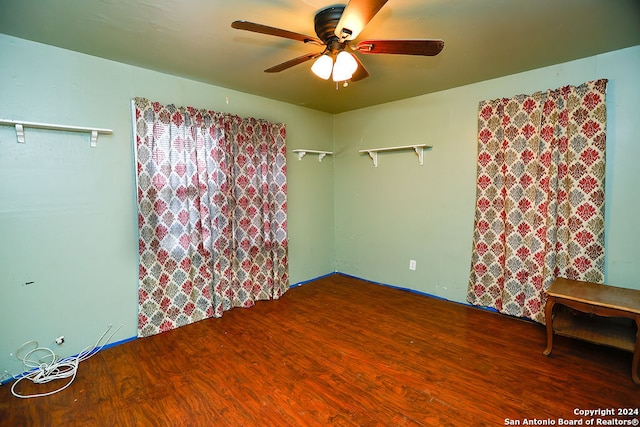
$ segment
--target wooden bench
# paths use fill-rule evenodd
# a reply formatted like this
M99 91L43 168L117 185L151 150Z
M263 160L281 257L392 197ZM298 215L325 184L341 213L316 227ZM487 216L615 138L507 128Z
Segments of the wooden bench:
M640 378L638 371L640 360L640 305L640 290L622 288L605 285L562 278L557 278L552 284L547 292L548 298L545 309L545 315L547 335L547 346L543 353L546 357L551 354L554 334L575 338L598 344L605 345L633 352L632 367L632 379L636 384L640 384ZM566 311L558 310L554 313L555 305L563 305L583 313L591 314L591 316L578 316Z

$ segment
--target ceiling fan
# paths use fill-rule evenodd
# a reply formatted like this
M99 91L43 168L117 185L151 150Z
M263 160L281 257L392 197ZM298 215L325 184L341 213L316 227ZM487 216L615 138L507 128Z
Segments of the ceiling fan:
M335 82L359 81L369 76L369 74L359 59L347 50L365 54L390 54L434 56L441 52L444 46L444 41L432 39L363 40L354 45L350 44L385 4L389 0L350 0L347 5L330 6L317 12L314 19L314 26L317 37L310 36L243 20L233 21L232 28L260 33L325 47L322 51L303 55L266 69L267 73L279 72L316 58L312 68L313 73L325 80L332 76Z

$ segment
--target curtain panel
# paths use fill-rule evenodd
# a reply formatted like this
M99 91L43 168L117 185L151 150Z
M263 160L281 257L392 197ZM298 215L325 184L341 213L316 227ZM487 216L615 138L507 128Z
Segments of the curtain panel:
M578 85L533 94L479 102L477 192L470 278L467 299L472 304L494 308L503 313L544 323L545 292L556 277L602 283L604 279L604 188L606 132L606 112L605 97L607 80L603 79Z
M251 307L258 300L277 299L288 290L288 260L285 125L189 107L166 105L136 97L132 102L136 151L139 235L139 301L138 336L148 336L210 317L220 317L224 311L234 307Z

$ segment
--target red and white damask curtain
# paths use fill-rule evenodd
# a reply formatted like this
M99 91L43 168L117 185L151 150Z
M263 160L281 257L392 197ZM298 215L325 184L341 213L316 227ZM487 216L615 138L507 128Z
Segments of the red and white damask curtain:
M477 195L470 280L467 299L471 304L492 307L505 314L528 318L544 324L545 293L556 276L600 283L604 281L604 195L606 120L605 96L607 80L587 82L577 87L569 86L525 96L485 101L479 103L478 136Z
M141 98L134 98L133 105L137 162L137 175L139 218L139 311L138 336L147 336L210 317L218 317L231 307L250 307L258 300L277 299L288 290L288 263L285 126L255 119L244 119L236 116L188 107L167 106Z

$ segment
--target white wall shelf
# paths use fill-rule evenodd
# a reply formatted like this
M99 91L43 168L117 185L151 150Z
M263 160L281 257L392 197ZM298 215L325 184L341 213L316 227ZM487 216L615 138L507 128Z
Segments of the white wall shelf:
M433 147L426 144L417 144L413 145L410 145L369 149L360 150L359 153L366 153L370 156L373 161L374 167L378 167L378 152L391 151L406 150L413 149L418 157L419 165L423 165L424 153L424 149L428 149Z
M32 122L0 119L0 125L11 126L15 126L17 141L19 143L25 143L24 127L54 130L76 132L85 132L90 134L90 141L91 147L96 147L97 143L98 134L111 134L114 132L110 129L106 129L90 127L84 127L63 125Z
M318 161L321 162L324 158L327 155L331 155L334 153L327 151L323 151L304 149L294 149L293 152L298 154L298 159L301 160L307 153L318 154Z

